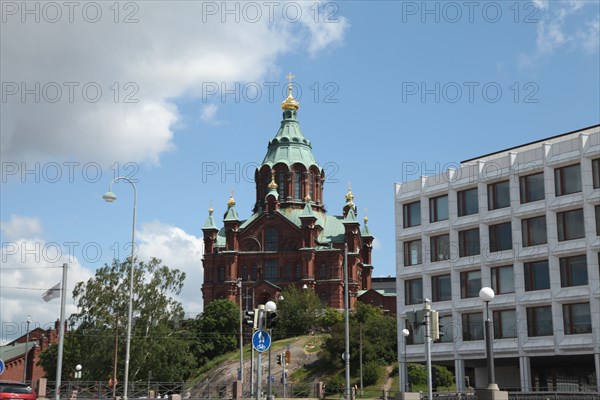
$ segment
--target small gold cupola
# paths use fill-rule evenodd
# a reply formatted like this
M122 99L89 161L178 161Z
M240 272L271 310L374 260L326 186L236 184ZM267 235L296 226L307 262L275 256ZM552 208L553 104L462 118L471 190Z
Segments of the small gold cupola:
M295 100L292 94L292 90L293 86L292 84L292 80L295 76L290 72L287 76L288 81L288 95L286 99L281 103L281 108L284 110L298 110L299 108L299 101Z

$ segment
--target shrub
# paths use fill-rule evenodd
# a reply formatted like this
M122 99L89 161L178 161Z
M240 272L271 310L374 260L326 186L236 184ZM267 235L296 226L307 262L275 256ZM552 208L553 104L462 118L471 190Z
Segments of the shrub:
M363 369L363 381L366 386L371 386L377 383L377 382L382 376L383 369L376 361L371 361L364 364Z

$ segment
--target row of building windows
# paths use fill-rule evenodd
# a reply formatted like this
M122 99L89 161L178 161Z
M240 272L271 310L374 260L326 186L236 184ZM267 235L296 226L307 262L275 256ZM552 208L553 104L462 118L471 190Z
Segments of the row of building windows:
M261 269L255 264L250 267L242 266L240 276L243 281L255 281L260 278L271 281L287 281L301 278L301 265L297 264L294 266L288 265L280 269L278 259L265 259ZM316 273L317 279L322 280L335 278L339 278L340 268L336 266L334 267L329 267L325 264L321 264ZM225 282L225 266L218 266L218 282Z
M582 188L581 172L580 163L554 169L555 196L560 196L580 192ZM520 204L543 200L545 197L544 172L519 177ZM487 185L487 195L488 210L493 210L510 207L510 191L509 180L498 182ZM475 214L479 212L478 190L476 187L457 192L457 213L459 217ZM449 219L448 194L429 199L429 222L435 222ZM421 205L419 200L408 204L403 204L403 224L404 228L419 226L421 222ZM594 189L600 188L600 159L594 159L592 163L592 183Z
M562 241L585 238L584 212L582 208L556 213L557 223L557 233L558 241ZM521 219L522 247L526 247L547 244L546 215ZM513 249L512 230L511 221L489 226L489 252L495 252ZM465 257L479 255L481 251L479 227L458 232L458 257ZM449 233L430 237L430 246L429 253L431 262L449 260L451 256L451 249ZM420 265L423 261L423 246L422 239L417 239L404 242L404 266ZM600 236L600 205L595 205L596 234Z
M463 341L484 340L484 317L482 312L462 313L460 327L453 323L451 315L440 316L440 329L443 334L440 338L440 342L453 342L460 334ZM579 303L562 304L564 334L568 335L592 333L592 327L590 307L589 302ZM550 305L526 307L526 328L528 337L550 336L554 335L554 329L552 315L552 309ZM493 319L494 339L514 338L518 337L519 328L515 309L493 310ZM423 344L423 328L408 337L408 344Z
M568 287L588 285L588 268L586 255L576 255L559 258L561 287ZM548 259L523 263L523 270L525 291L530 291L550 289L550 273ZM515 293L514 272L513 265L495 267L490 269L492 288L496 294ZM482 286L480 269L460 272L460 292L461 298L472 298L477 297ZM431 276L432 302L452 300L451 274ZM423 278L405 280L405 305L423 303Z
M304 176L307 175L306 179L308 182L308 195L314 200L315 173L311 171L305 172L297 167L293 172L292 181L293 183L290 194L286 182L286 177L289 173L283 169L278 169L275 173L275 179L278 187L277 189L280 201L284 201L288 195L297 201L302 201L306 195L304 185L305 180ZM267 185L271 180L271 172L266 169L263 173L263 182Z

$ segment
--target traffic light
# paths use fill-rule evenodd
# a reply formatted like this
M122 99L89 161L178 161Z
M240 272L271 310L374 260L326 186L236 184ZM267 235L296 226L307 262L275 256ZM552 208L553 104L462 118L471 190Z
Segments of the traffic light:
M282 365L282 354L277 354L276 359L277 359L277 363L278 365Z
M277 317L278 319L277 312L275 311L267 311L266 314L266 323L265 325L267 329L270 329L274 327L277 323Z
M250 326L252 326L255 330L257 327L257 317L258 313L254 311L246 311L245 314L245 323Z
M440 339L440 331L439 318L439 314L436 310L432 310L430 311L431 321L431 331L432 341L436 341Z
M290 351L286 351L285 354L285 360L286 364L289 364L291 360L291 353Z

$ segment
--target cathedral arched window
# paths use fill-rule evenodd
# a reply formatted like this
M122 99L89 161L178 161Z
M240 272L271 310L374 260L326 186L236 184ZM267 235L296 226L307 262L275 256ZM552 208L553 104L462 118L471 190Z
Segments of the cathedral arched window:
M323 308L327 308L328 304L329 297L326 292L321 292L319 296L321 303Z
M264 279L271 281L276 281L278 278L278 265L277 260L273 259L274 260L265 260L264 264L265 270L264 275Z
M248 270L247 266L243 266L242 269L242 273L240 277L243 280L247 280L248 278Z
M218 269L218 281L220 282L224 282L225 280L225 267L223 266L219 266Z
M256 281L258 277L258 269L256 264L255 264L253 265L252 266L251 275L251 279L252 281Z
M301 199L301 187L302 173L300 169L296 169L295 171L294 182L294 199Z
M327 269L325 265L326 264L322 264L319 269L319 279L327 279Z
M312 172L310 172L309 175L309 195L314 201L314 187L313 189L314 183L314 176Z
M277 251L278 249L278 242L279 242L277 229L272 228L270 228L266 230L265 235L265 251Z
M285 201L285 171L282 169L278 171L277 176L277 182L278 188L279 200L280 202Z

